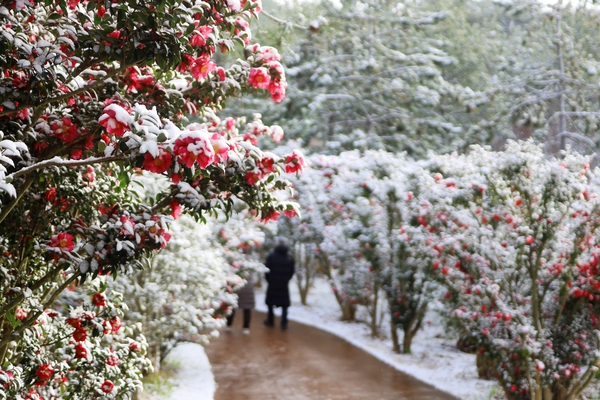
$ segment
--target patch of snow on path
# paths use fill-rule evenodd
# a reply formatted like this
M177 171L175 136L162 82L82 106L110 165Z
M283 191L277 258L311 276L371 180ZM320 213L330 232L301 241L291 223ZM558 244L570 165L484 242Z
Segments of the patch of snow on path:
M213 399L216 388L216 384L209 360L202 346L198 344L190 343L180 343L166 356L166 362L175 364L178 366L176 375L170 381L174 386L169 399L172 400L208 400Z
M295 280L290 281L290 292L292 304L288 311L289 319L329 332L360 348L393 367L462 400L484 400L498 397L492 396L495 391L496 395L503 392L495 382L477 379L475 355L461 352L455 348L456 338L447 338L440 323L435 323L438 316L431 312L427 316L427 320L431 320L431 324L427 323L417 334L412 343L412 354L397 354L392 351L392 343L389 338L375 339L370 337L370 329L366 324L343 322L339 320L341 313L328 282L324 279L317 279L308 295L307 306L302 306ZM266 312L268 307L264 304L266 283L263 288L256 290L256 310ZM389 335L389 325L385 323L381 333ZM280 309L276 309L276 316L280 314Z

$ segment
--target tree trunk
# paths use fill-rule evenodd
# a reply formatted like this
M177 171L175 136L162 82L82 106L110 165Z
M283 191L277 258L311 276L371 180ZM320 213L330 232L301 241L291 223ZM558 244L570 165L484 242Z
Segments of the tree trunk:
M340 305L342 310L342 321L355 321L356 307L355 305L347 301L343 301L339 300Z
M485 355L486 354L480 351L477 351L476 356L476 361L478 376L481 379L488 380L492 380L496 379L495 372L495 365L493 360Z
M300 291L301 304L305 306L307 305L307 302L308 288L302 288Z
M371 333L371 337L379 337L378 320L378 314L379 306L378 308L379 296L379 289L377 285L375 285L374 298L369 312L371 319L370 323Z
M404 330L403 345L403 353L406 354L411 354L411 347L412 341L415 335L415 333L410 331L411 330L406 330L405 332Z
M329 280L337 302L340 307L342 314L341 321L355 321L356 306L348 301L341 297L338 291L333 278L332 267L325 257L323 260L323 269L326 275Z
M390 322L391 332L391 336L393 348L393 352L400 353L399 339L397 331L398 327L393 321Z

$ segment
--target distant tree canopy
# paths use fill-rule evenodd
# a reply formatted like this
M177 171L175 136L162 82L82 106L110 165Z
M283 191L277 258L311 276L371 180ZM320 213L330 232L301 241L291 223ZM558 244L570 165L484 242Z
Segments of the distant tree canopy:
M599 19L598 14L584 5L573 7L550 6L530 1L501 2L440 0L416 4L382 0L365 1L340 1L341 7L334 7L331 2L300 4L295 7L281 7L266 23L264 14L256 36L262 41L282 46L290 84L288 98L280 105L270 105L262 101L243 99L245 112L262 112L269 116L266 122L282 124L289 138L303 139L304 145L320 152L334 153L351 148L405 151L411 156L422 157L430 150L441 152L466 149L471 144L488 144L502 149L506 140L533 138L546 144L546 151L552 154L568 145L584 153L596 153L599 100L597 96L599 55L597 38ZM287 34L298 30L304 25L304 34Z

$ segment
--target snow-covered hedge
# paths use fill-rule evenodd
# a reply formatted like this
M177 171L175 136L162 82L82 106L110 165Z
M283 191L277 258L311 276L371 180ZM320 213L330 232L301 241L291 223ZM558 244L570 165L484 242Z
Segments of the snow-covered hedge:
M598 318L600 291L598 264L600 248L597 243L600 209L599 170L590 170L587 158L568 151L559 158L547 158L541 147L530 142L510 142L505 151L497 152L476 146L466 155L431 155L425 160L416 162L382 152L351 152L333 156L311 156L308 161L313 170L293 181L304 214L297 224L297 240L309 242L310 232L323 232L312 236L316 255L323 259L345 319L358 303L367 307L373 334L377 334L377 295L385 293L393 324L403 329L404 351L410 351L410 341L419 329L428 303L440 299L447 308L447 317L476 345L485 373L498 379L509 399L551 398L558 399L576 398L595 379L600 357ZM393 328L396 351L400 348Z

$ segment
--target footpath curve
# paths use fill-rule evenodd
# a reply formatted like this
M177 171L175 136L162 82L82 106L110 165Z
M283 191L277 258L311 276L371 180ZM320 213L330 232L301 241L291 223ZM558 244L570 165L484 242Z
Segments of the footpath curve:
M253 310L251 332L248 336L241 333L241 313L237 313L232 332L223 331L218 339L214 339L205 349L211 364L217 387L214 400L393 400L450 400L455 398L389 366L371 355L336 336L313 327L290 321L288 331L263 326L264 314Z

